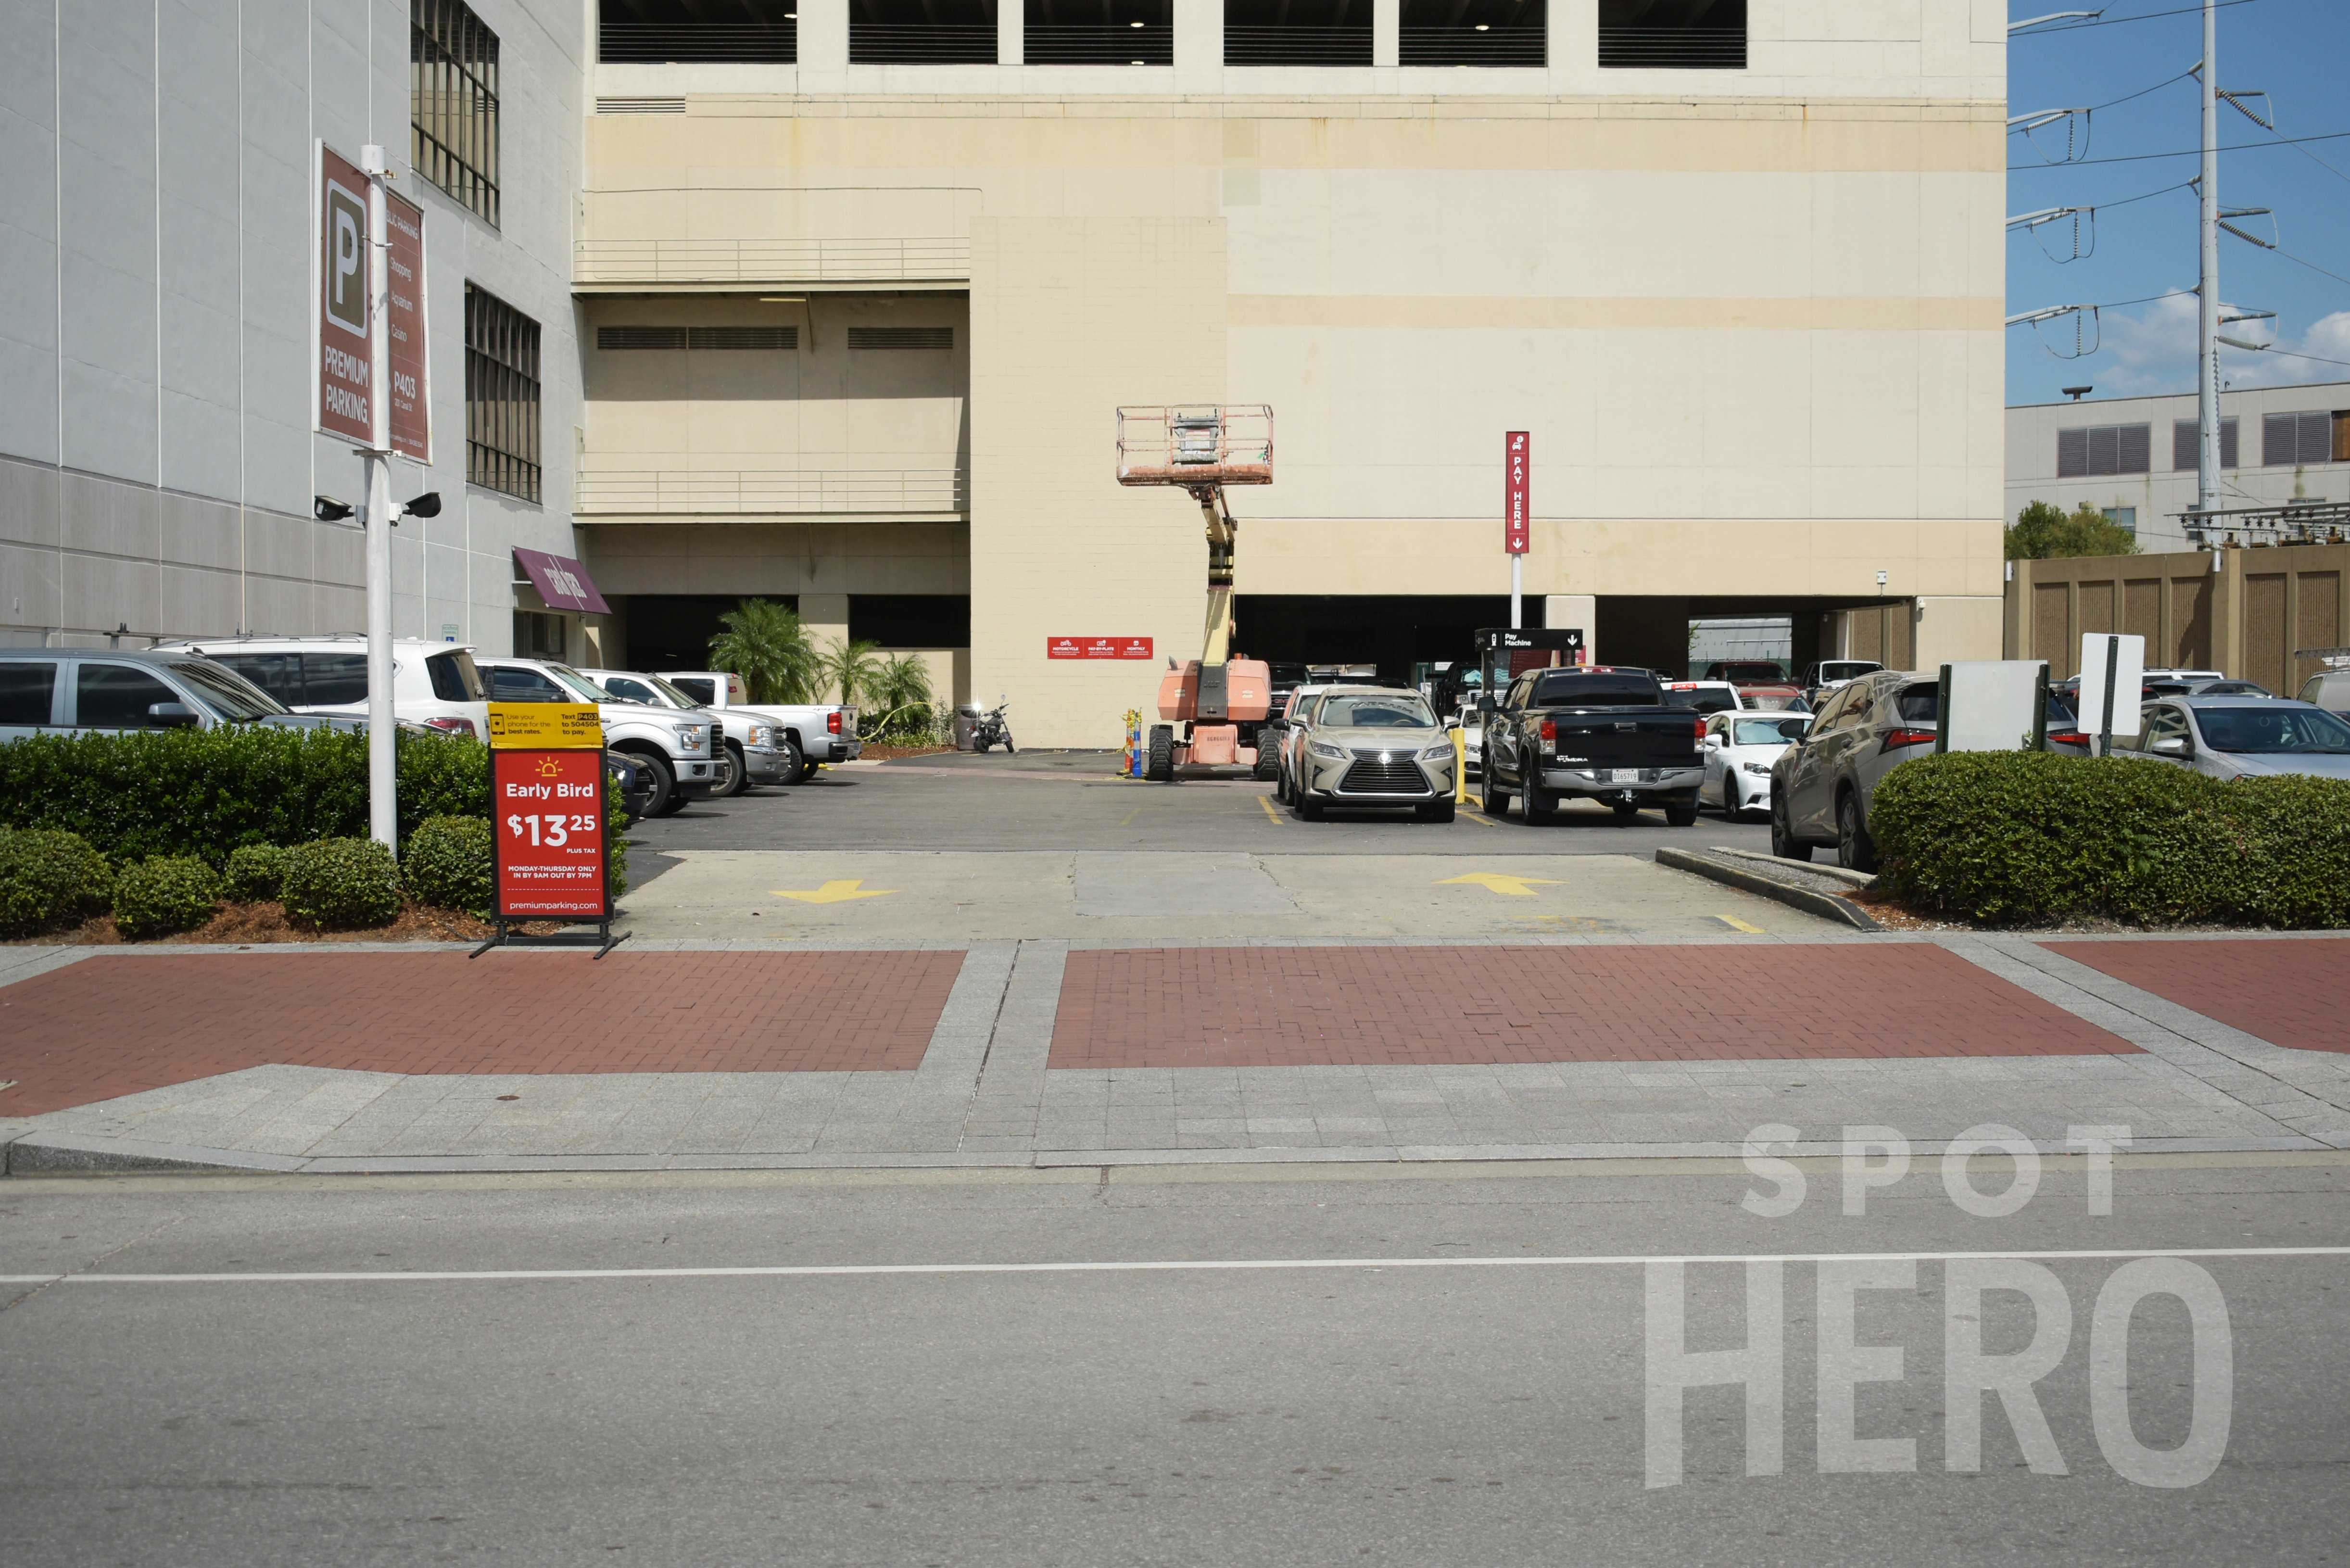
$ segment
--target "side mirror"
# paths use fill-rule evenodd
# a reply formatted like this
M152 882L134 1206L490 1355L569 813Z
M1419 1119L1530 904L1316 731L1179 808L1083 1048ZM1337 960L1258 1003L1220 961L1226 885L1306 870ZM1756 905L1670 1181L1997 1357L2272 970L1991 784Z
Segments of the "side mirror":
M2183 758L2189 754L2189 742L2183 737L2165 737L2152 742L2147 750L2154 754Z
M182 702L169 701L151 704L146 711L151 724L160 727L192 727L198 722L198 715L192 708Z

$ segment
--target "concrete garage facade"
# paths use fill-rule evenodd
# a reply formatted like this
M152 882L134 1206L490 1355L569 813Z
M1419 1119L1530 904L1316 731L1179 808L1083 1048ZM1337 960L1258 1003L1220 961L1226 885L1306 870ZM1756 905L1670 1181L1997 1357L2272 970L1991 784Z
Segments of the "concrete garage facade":
M1112 411L1120 403L1267 402L1276 412L1276 483L1236 493L1242 643L1278 658L1282 605L1361 603L1366 637L1398 597L1507 607L1499 519L1503 432L1532 431L1534 529L1524 576L1530 616L1582 616L1600 658L1676 664L1692 614L1792 613L1802 642L1834 654L1857 610L1877 645L1923 661L1996 655L2001 639L2005 15L1985 0L1849 7L1753 0L1742 32L1742 68L1605 67L1596 0L1553 0L1534 66L1471 69L1401 66L1399 7L1375 5L1366 66L1227 65L1224 5L1176 0L1171 65L1024 65L1022 16L999 15L994 64L866 64L847 0L806 0L792 63L603 64L595 67L576 263L586 363L579 514L587 559L624 620L635 595L790 594L819 630L851 631L865 601L935 599L940 622L971 628L957 692L1013 699L1028 744L1112 744L1122 710L1149 705L1162 662L1048 659L1052 637L1149 637L1159 656L1197 654L1205 561L1195 507L1179 493L1120 491L1113 482ZM594 347L601 326L684 327L634 349Z

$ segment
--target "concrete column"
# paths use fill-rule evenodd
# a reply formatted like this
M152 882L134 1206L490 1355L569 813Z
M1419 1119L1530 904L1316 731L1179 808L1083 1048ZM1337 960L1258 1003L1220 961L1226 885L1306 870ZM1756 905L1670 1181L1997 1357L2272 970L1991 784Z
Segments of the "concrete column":
M1222 62L1224 0L1173 0L1172 19L1177 91L1184 93L1213 93L1221 88Z
M829 653L835 643L845 644L848 638L848 596L841 593L804 593L797 597L798 613L811 646L820 653ZM827 693L827 700L837 700L837 692Z
M1911 668L1937 670L1941 663L2001 658L2004 599L1984 597L1923 597L1915 601ZM2019 657L2048 658L2047 650L2034 649ZM1908 605L1896 607L1897 613L1907 616L1912 613Z
M997 64L1015 66L1024 64L1024 0L997 0Z
M848 0L799 0L797 6L797 81L801 93L845 91L848 59Z
M1554 0L1547 16L1546 36L1548 64L1552 70L1587 81L1596 78L1597 70L1598 7L1595 0Z
M1584 633L1586 656L1591 662L1597 662L1596 641L1596 602L1595 595L1551 595L1544 597L1544 626L1551 629L1580 628Z
M1400 0L1373 0L1373 67L1381 69L1396 69L1399 64L1399 29Z

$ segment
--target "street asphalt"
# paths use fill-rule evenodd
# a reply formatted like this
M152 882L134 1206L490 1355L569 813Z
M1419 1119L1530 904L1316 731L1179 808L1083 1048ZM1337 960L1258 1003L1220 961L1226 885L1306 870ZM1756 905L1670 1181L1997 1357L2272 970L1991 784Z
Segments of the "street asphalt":
M1728 1162L1516 1166L251 1180L225 1178L10 1181L0 1207L0 1345L10 1396L0 1476L11 1564L433 1562L868 1564L1531 1563L2325 1563L2344 1556L2350 1357L2342 1332L2346 1156L2178 1157L2117 1170L2111 1215L2091 1216L2082 1168L2050 1168L2028 1206L2002 1220L1962 1214L1929 1163L1847 1218L1827 1162L1811 1162L1804 1206L1780 1220L1747 1213L1741 1196L1774 1190ZM1752 1281L1783 1287L1783 1390L1781 1473L1747 1474L1747 1404L1736 1387L1693 1388L1679 1424L1651 1417L1650 1299L1674 1282L1642 1261L1675 1255L1684 1264L1690 1349L1742 1345ZM1886 1473L1823 1473L1821 1432L1844 1426L1820 1376L1817 1254L1915 1253L1916 1284L1861 1293L1856 1336L1899 1363L1860 1369L1853 1432L1898 1441ZM2031 1387L2059 1474L2029 1469L2004 1397L1981 1395L1980 1470L1946 1469L1945 1334L2008 1355L2046 1330L2054 1367ZM2126 1314L2126 1401L2093 1409L2092 1336L2112 1355L2125 1268L2205 1274L2226 1326L2195 1342L2180 1300L2158 1294ZM1941 1252L2040 1253L2048 1292L1945 1300L1970 1264ZM2208 1480L2176 1490L2126 1480L2131 1438L2150 1451L2220 1441ZM1680 1482L1655 1487L1654 1444L1679 1431ZM2148 1266L2129 1254L2185 1249L2227 1253ZM816 1266L839 1273L696 1272Z

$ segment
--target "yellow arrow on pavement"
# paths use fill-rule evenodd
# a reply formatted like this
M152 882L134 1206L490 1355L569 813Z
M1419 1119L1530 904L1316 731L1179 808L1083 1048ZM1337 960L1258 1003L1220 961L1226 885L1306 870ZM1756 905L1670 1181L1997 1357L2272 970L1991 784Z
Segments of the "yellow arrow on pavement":
M1496 894L1516 897L1534 897L1531 889L1534 886L1558 885L1555 879L1484 872L1475 872L1440 880L1438 885L1471 885L1481 886Z
M861 879L836 879L826 881L820 888L810 890L772 890L775 896L808 903L824 904L887 896L897 891L892 889L863 889Z

